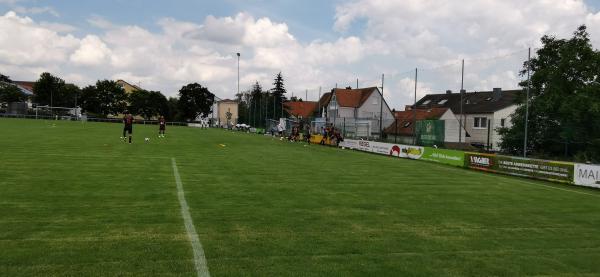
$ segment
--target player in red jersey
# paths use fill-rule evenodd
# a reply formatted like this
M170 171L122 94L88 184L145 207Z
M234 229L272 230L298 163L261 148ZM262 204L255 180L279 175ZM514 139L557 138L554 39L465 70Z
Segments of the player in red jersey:
M166 125L165 118L162 116L160 116L159 121L159 137L165 137L165 131Z
M123 132L123 137L122 135L123 140L126 140L126 134L128 134L129 142L131 145L132 141L132 128L134 120L133 116L127 111L126 110L123 120L124 125Z

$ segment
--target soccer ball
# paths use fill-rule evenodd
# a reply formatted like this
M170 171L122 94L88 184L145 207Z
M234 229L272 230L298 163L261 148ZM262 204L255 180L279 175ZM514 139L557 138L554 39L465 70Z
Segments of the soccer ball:
M150 138L146 137L145 140L145 142L149 142L150 140Z

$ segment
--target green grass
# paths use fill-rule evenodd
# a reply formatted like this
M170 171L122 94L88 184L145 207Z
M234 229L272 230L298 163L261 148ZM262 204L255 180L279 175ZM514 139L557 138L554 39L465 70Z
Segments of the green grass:
M135 143L130 145L119 142L121 124L67 122L0 119L0 276L104 276L195 275L192 251L181 215L170 158L176 158L194 224L203 245L211 276L427 276L598 275L600 269L600 192L570 186L488 174L423 162L399 159L325 147L283 142L257 135L169 126L166 139L156 139L156 126L134 126ZM151 137L150 143L143 143L143 137Z

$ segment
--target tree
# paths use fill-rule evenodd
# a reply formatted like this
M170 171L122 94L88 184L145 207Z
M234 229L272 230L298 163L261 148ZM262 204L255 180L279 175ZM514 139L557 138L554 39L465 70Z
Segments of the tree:
M34 101L39 105L44 105L57 106L53 101L59 98L59 94L61 90L65 85L65 81L47 72L45 72L40 75L40 77L35 83L33 87L34 97Z
M9 76L8 76L1 74L0 75L0 82L11 83L12 83L12 81Z
M100 115L101 114L99 93L95 86L87 86L81 90L81 94L79 98L79 104L82 109L82 112Z
M136 115L140 115L146 119L150 119L155 116L162 115L166 115L168 112L168 105L166 97L157 91L137 90L131 93L128 98L130 107L129 108L131 113Z
M600 89L599 77L600 67L600 52L593 49L585 26L580 26L571 39L560 39L550 36L542 36L543 47L537 51L537 57L531 59L531 63L525 62L521 75L525 75L528 69L532 72L529 103L528 143L527 148L532 154L546 158L555 158L559 156L575 156L577 160L586 161L600 161L600 155ZM511 118L513 125L509 128L502 128L498 131L502 137L501 147L503 151L515 154L522 153L523 147L525 120L525 104L527 100L523 92L517 102L521 104ZM521 86L526 87L528 82L522 82Z
M250 93L248 92L242 92L237 94L236 95L236 100L238 103L238 122L241 123L250 124L249 108L250 98Z
M206 88L197 83L193 83L182 87L179 92L178 110L183 120L192 121L200 116L204 117L209 115L211 111L214 100L214 95Z
M281 71L275 77L273 85L275 87L270 91L273 93L274 101L273 106L274 114L273 118L286 117L287 113L283 110L283 106L282 106L286 99L285 95L287 91L286 91Z
M269 109L271 101L269 98L271 97L268 92L263 91L263 89L259 82L255 82L255 83L252 87L250 92L246 92L249 96L249 114L250 124L257 127L261 127L261 128L266 126L266 119L268 119L270 114Z
M181 118L178 111L178 98L173 97L169 97L167 101L167 104L166 111L162 112L165 114L165 118L168 120L175 121L179 121L182 119Z
M127 98L125 91L119 84L114 81L110 80L98 80L95 86L97 99L99 105L98 110L98 114L103 116L114 115L124 112L127 106L126 102Z
M75 107L79 105L78 101L81 93L81 89L77 86L73 84L65 84L64 86L60 87L57 95L54 100L54 106L69 107Z
M27 99L27 95L22 92L18 87L12 84L0 84L0 103L22 102L26 101Z

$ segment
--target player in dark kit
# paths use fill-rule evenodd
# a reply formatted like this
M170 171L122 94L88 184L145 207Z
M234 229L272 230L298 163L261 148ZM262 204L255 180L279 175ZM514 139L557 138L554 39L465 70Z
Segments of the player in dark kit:
M131 145L132 141L132 128L134 120L133 116L128 112L126 110L123 120L124 126L123 133L123 137L122 135L123 140L126 140L126 135L128 132L129 142Z
M160 116L159 121L159 137L165 137L165 131L166 125L165 118L162 116Z

